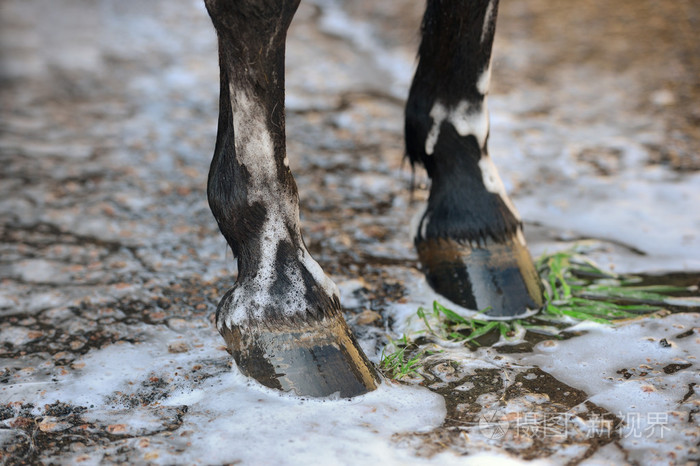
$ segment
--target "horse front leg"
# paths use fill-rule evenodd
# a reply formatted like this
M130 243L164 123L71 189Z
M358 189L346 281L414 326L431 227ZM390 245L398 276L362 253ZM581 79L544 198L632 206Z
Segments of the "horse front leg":
M357 344L342 317L337 288L307 251L301 236L297 188L286 157L284 99L284 65L286 32L300 0L204 0L218 36L220 67L220 109L217 140L208 180L208 201L220 229L238 261L238 278L234 287L225 294L217 309L217 326L241 371L267 386L305 396L327 396L338 392L346 398L376 389L377 375Z
M526 246L520 218L506 192L488 151L489 122L487 100L491 71L491 55L499 0L428 0L422 26L422 40L419 51L419 60L406 107L405 135L407 152L412 163L424 165L432 182L428 202L415 233L415 242L420 260L428 281L436 291L456 303L471 309L482 310L489 316L514 317L541 307L543 303L541 284Z

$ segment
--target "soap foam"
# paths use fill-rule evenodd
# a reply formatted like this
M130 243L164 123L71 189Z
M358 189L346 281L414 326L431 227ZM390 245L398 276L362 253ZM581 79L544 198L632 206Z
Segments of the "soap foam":
M58 401L87 408L81 416L101 429L118 427L124 435L137 435L129 444L152 462L158 464L222 464L242 460L244 464L356 464L372 461L382 461L388 464L426 462L392 440L395 433L428 431L442 424L445 414L444 398L426 389L384 382L373 392L351 399L304 399L267 388L244 376L235 368L229 369L230 356L223 351L213 328L192 328L175 331L163 326L134 325L134 333L147 337L147 342L115 344L91 352L73 362L76 369L63 375L47 373L42 379L30 384L4 385L0 392L0 402L34 403L34 415L41 415L44 406ZM132 404L155 378L166 382L161 395L145 403ZM178 410L183 413L182 422L173 435L163 432L162 425ZM168 353L169 343L186 339L192 349L182 353ZM95 446L91 457L100 456L99 447ZM208 376L200 381L192 375L198 373Z
M687 422L691 405L697 404L697 394L684 400L692 383L699 384L697 370L681 370L670 374L664 373L663 368L671 364L691 364L696 367L700 356L700 340L697 333L683 338L674 337L700 324L699 314L676 314L660 319L645 319L618 325L614 327L588 322L575 326L570 330L587 332L586 334L563 341L536 346L534 353L522 357L519 362L538 366L558 379L591 395L589 400L605 408L623 420L621 445L633 453L633 459L642 462L666 462L674 451L688 451L700 437L700 428ZM623 368L632 376L626 378L622 372Z

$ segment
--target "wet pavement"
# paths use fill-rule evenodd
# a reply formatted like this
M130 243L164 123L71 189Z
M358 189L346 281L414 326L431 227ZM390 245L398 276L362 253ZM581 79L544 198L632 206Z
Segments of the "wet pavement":
M609 328L589 323L575 328L581 335L562 341L544 339L528 351L499 346L474 350L443 343L405 387L387 383L378 393L354 402L293 401L252 387L236 375L212 320L218 300L234 281L235 265L206 204L206 176L215 138L218 103L218 71L214 31L200 1L72 0L4 0L0 6L0 237L0 458L3 463L274 463L361 462L459 464L491 458L577 464L682 464L698 462L700 320L696 295L674 312ZM700 21L700 8L693 2L620 1L614 10L604 1L577 2L504 1L494 51L490 151L525 222L525 234L534 255L564 249L578 241L586 255L614 271L656 274L697 287L700 268L700 47L695 37ZM340 287L346 317L371 359L377 363L384 343L416 328L415 311L434 299L418 271L408 225L427 195L425 174L413 174L403 158L403 104L413 69L422 4L406 0L337 2L318 0L302 4L289 33L287 60L287 133L290 164L300 190L304 234L309 250Z

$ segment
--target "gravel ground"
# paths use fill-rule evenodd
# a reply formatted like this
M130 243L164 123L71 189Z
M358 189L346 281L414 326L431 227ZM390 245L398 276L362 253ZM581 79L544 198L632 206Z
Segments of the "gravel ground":
M400 400L413 400L401 387L386 388L399 405L377 398L357 403L367 409L357 422L350 405L304 405L305 419L295 401L283 401L229 377L232 364L212 323L216 304L235 279L235 265L206 204L206 176L215 138L218 101L218 72L214 31L200 1L80 0L3 0L0 4L0 436L2 463L247 463L320 463L322 457L349 464L380 458L387 462L447 464L486 458L596 464L689 464L698 460L699 315L692 297L682 313L633 322L616 330L583 326L578 337L561 342L546 340L521 353L488 347L474 352L455 347L425 363L419 382L433 391L418 389L415 405L436 416L418 419ZM700 93L700 8L693 2L618 1L614 10L604 0L579 1L504 1L499 19L491 96L491 152L525 222L525 232L534 255L579 243L588 256L617 271L656 274L697 287L700 268L700 115L697 104ZM290 163L300 190L305 239L311 252L340 287L347 318L374 362L387 338L407 329L406 316L433 300L420 276L407 226L427 195L425 174L412 174L403 158L402 113L414 63L422 4L407 0L311 1L303 3L290 30L287 59L287 132ZM328 438L313 415L347 408L342 420L327 421L345 433ZM255 418L253 409L264 399L279 417ZM261 437L297 441L295 448L267 443ZM226 382L237 388L235 401L218 388ZM212 441L241 441L231 450ZM231 405L206 406L206 397Z

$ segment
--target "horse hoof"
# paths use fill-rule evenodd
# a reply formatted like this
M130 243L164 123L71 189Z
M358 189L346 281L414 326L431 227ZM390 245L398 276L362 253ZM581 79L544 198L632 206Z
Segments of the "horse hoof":
M315 321L274 323L268 326L262 324L252 328L235 327L230 329L224 326L220 331L241 372L268 387L294 393L299 396L325 397L337 394L344 398L357 396L376 389L379 380L375 370L362 351L340 314Z
M542 286L530 255L520 232L503 243L490 240L478 245L458 242L447 238L432 238L416 240L418 255L428 282L435 291L457 304L467 308L481 311L487 316L517 318L543 306Z

